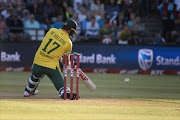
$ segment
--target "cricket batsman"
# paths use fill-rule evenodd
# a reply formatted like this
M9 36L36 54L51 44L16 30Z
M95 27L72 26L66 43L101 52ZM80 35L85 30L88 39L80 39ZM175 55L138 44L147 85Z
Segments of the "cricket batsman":
M63 98L64 94L64 81L60 71L59 62L60 57L64 55L64 54L72 51L72 43L70 39L70 37L71 37L75 36L77 27L78 27L77 23L73 20L67 20L64 24L62 28L63 29L58 29L52 28L47 32L42 42L35 55L32 67L32 73L29 78L28 81L28 83L25 89L24 96L25 97L31 97L29 96L38 94L38 90L36 90L36 89L44 75L46 75L50 78L54 85L60 97ZM68 99L70 92L70 88L66 89L67 97ZM74 92L72 100L76 98L76 94ZM69 62L69 58L67 62L68 64Z

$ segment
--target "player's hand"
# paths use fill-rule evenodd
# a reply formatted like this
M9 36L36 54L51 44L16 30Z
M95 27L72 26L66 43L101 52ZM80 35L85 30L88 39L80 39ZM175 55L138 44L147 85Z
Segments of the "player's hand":
M68 54L67 57L67 62L66 60L68 66L70 63L70 58ZM65 55L63 55L62 60L65 65Z

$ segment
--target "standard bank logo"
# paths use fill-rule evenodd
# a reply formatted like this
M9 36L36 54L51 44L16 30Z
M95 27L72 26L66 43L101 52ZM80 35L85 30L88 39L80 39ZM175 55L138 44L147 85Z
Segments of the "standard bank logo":
M2 57L0 57L2 62L20 62L20 56L21 56L17 51L13 54L9 54L3 51L4 52L1 52L0 56Z
M153 51L150 49L140 49L138 52L138 61L140 68L144 70L148 70L152 65L153 61Z

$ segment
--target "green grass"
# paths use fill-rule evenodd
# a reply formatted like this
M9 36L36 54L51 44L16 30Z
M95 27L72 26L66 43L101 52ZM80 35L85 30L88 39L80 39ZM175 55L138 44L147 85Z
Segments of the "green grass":
M38 119L43 120L47 119L51 120L58 119L68 119L82 120L86 119L93 120L98 120L102 119L115 120L180 120L180 76L164 75L165 76L142 75L130 75L108 74L87 74L93 81L96 84L97 88L95 92L91 92L81 81L80 84L80 94L81 98L77 101L63 100L58 97L57 92L48 77L43 78L38 88L39 94L35 96L28 98L23 97L24 88L27 83L28 77L31 74L28 72L0 72L0 120L22 120L27 120ZM130 83L125 83L123 80L127 77L130 79Z

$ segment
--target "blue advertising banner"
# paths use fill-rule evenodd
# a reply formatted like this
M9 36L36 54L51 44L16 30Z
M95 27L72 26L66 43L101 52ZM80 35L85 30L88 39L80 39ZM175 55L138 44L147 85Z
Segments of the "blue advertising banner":
M32 65L34 56L39 46L39 44L27 43L0 43L0 58L1 58L0 62L0 66L3 67L28 67Z
M114 46L108 45L83 45L85 44L79 45L75 44L73 47L73 51L81 53L80 54L80 63L81 68L97 68L118 69L131 69L152 70L180 70L180 47L169 47L161 46L163 47L155 46L126 46L112 45ZM40 44L36 43L0 43L0 67L28 67L32 65L34 56Z
M147 46L123 46L97 45L77 45L79 46L74 46L74 51L81 53L80 60L81 65L85 68L104 68L125 69L139 69L146 70L150 69L165 70L180 70L180 47L167 47L163 46L161 47L153 46L155 47Z

